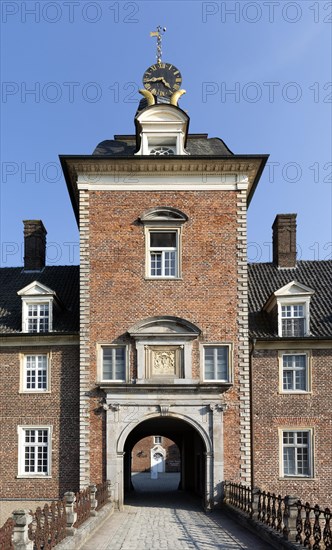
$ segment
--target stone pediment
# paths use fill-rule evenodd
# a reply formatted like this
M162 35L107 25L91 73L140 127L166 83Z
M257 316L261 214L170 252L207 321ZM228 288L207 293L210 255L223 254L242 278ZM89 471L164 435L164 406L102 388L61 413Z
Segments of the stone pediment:
M137 117L137 121L142 124L143 123L173 123L188 124L189 117L185 112L178 108L171 105L161 104L156 104L158 105L151 106L143 110Z
M21 296L54 296L56 295L55 291L54 291L45 285L42 284L37 281L34 281L16 293Z
M302 295L310 295L314 294L314 290L301 283L294 281L293 281L274 292L274 295L277 297L283 296Z
M316 292L312 289L303 284L294 280L277 290L270 296L263 309L269 312L276 306L278 300L288 298L290 299L295 298L301 298L309 300L311 296Z
M142 338L150 336L167 337L171 336L176 337L184 337L197 338L201 331L197 326L186 320L180 318L168 316L164 316L162 317L155 317L146 319L135 324L128 331L128 333L135 338Z
M188 216L176 208L170 207L158 207L147 210L139 217L142 223L146 222L157 221L166 222L164 221L173 222L184 222L188 220Z

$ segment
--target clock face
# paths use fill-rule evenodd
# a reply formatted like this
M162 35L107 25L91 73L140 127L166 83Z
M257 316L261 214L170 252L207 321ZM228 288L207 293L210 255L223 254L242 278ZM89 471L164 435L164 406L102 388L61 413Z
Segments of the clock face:
M156 96L165 97L171 96L174 92L180 89L182 78L179 70L174 65L163 62L159 64L157 63L149 67L144 73L143 80L144 87L154 95Z

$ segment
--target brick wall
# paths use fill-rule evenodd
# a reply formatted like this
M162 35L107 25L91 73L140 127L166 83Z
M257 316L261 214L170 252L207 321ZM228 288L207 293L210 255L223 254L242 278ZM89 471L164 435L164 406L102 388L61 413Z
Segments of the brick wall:
M253 375L252 388L253 410L254 458L254 485L268 491L283 495L291 494L311 503L318 503L323 506L331 506L332 500L332 465L331 461L332 451L332 430L331 407L332 380L330 374L332 358L332 350L312 349L312 392L298 395L284 394L279 394L279 371L278 352L274 350L259 350L255 352L252 371ZM278 428L313 428L314 440L314 451L313 478L304 479L298 478L289 479L280 477L280 453Z
M126 331L137 321L153 316L169 315L184 318L197 325L202 331L200 342L234 342L234 386L225 396L230 406L224 416L225 442L225 477L239 480L241 448L240 433L238 351L237 343L238 337L238 290L237 285L238 275L237 254L239 249L237 217L238 212L237 193L228 191L146 192L119 192L95 191L89 193L89 295L90 321L89 328L90 346L89 350L90 374L90 478L99 481L105 474L105 414L96 414L101 394L95 389L96 375L96 343L110 343L122 336L126 342ZM182 246L182 280L145 280L145 245L144 230L138 219L146 210L158 206L174 207L183 211L189 218L183 227ZM199 378L199 341L194 341L192 361L194 378ZM130 359L131 377L137 376L133 344Z
M132 453L132 472L146 472L150 471L151 463L151 457L150 452L153 447L155 447L154 436L148 436L139 441L133 448ZM165 468L165 472L179 472L181 465L179 447L170 439L163 436L161 446L166 450Z
M1 429L0 470L0 498L41 499L54 499L62 496L65 491L78 489L78 469L79 447L78 431L79 427L78 399L79 375L78 346L69 345L67 346L38 346L38 348L27 347L13 348L4 348L0 350L1 381L0 392L0 400L1 414L0 423ZM50 479L39 478L17 479L18 471L18 438L17 425L28 425L35 426L42 425L53 426L52 447L52 474ZM51 363L51 393L20 393L20 358L19 353L33 353L45 353L52 352Z

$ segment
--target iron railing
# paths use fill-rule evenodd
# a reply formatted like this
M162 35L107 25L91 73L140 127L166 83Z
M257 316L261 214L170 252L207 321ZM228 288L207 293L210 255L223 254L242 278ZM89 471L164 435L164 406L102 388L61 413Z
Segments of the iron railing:
M100 509L107 503L108 499L108 482L104 482L102 483L96 485L97 490L96 493L96 498L97 502L96 511Z
M76 499L74 509L77 514L77 518L75 524L74 522L74 527L78 527L84 523L90 516L91 508L90 492L90 488L87 488L76 493Z
M33 519L29 526L29 537L34 543L34 550L49 550L55 546L66 537L66 513L65 500L51 502L51 505L45 504L43 508L38 507L36 511L31 513Z
M322 508L318 505L312 506L308 503L304 503L289 496L282 497L273 493L268 492L257 489L252 490L249 486L245 486L239 483L224 482L225 494L224 501L239 509L247 515L253 520L263 524L282 535L284 539L298 543L303 547L309 550L332 550L332 537L331 512L329 508Z
M0 528L0 549L3 550L13 550L14 548L12 540L14 524L15 524L14 520L12 518L8 518L4 525Z
M234 506L251 515L251 499L252 501L251 488L244 485L231 482L225 482L226 496L228 502Z
M297 508L296 531L297 529L296 541L305 547L314 550L332 550L332 545L331 516L331 512L329 508L322 509L316 504L313 508L308 502L304 504L299 500L297 503Z
M286 529L284 520L285 516L285 510L286 508L285 499L280 496L273 493L258 490L256 491L257 497L257 520L261 522L275 530L285 535L286 533L285 529Z

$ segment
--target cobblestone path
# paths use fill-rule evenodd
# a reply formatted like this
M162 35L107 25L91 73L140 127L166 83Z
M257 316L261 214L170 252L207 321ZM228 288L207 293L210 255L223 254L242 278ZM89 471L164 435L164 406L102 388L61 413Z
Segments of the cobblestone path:
M161 550L165 549L180 550L213 550L217 549L238 550L268 550L272 547L243 528L220 511L215 511L209 514L205 514L201 507L200 502L191 496L180 491L170 491L162 493L152 492L134 492L126 502L124 511L120 512L116 511L87 542L81 550Z

